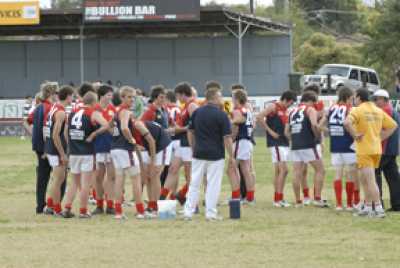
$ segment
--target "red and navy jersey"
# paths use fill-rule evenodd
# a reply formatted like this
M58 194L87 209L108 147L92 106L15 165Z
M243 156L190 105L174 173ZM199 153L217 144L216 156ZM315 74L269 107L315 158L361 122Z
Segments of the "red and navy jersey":
M79 99L75 101L72 105L71 113L72 112L77 112L79 109L84 107L84 103L80 100Z
M116 109L116 113L114 118L115 124L111 145L111 149L120 149L129 151L133 151L135 148L134 144L130 143L125 137L122 132L121 125L120 115L122 111L126 110L130 111L128 106L122 104ZM128 127L131 132L132 136L134 136L133 129L133 125L132 120L128 120Z
M239 111L246 120L242 123L238 125L238 133L235 139L237 141L241 140L242 139L252 140L253 138L253 117L251 112L245 107L237 107L239 108L235 108L235 110Z
M45 152L50 155L59 155L59 153L54 143L53 136L55 121L55 117L58 111L59 112L65 112L65 107L60 104L54 104L51 109L48 115L46 120L46 124L43 129L45 141ZM64 151L66 150L67 144L65 139L64 132L65 124L66 120L65 119L63 123L62 121L62 126L59 134Z
M290 113L289 118L289 122L291 137L291 149L293 150L308 149L312 149L316 147L316 138L312 130L311 122L307 114L310 107L304 104L300 104L294 109Z
M331 153L352 153L355 151L350 148L354 141L350 134L347 131L344 126L345 120L351 109L351 106L344 104L336 104L331 106L329 110L328 122L330 139L331 139L330 148Z
M175 126L180 118L181 111L179 107L175 104L170 104L166 106L169 116L169 125ZM175 135L171 135L172 140L177 140L180 138Z
M96 137L94 142L95 152L98 153L106 153L110 152L111 148L112 139L112 135L110 132L106 131ZM115 107L111 104L110 104L105 108L103 109L100 105L100 104L95 105L95 110L101 112L103 117L110 123L114 118L116 111Z
M285 128L285 126L288 122L288 117L287 108L278 102L274 102L275 110L274 112L269 114L266 118L266 122L267 126L279 135L278 139L273 138L268 132L266 132L267 142L267 147L271 147L280 146L287 147L289 146L289 142L284 132Z
M153 121L157 123L165 129L169 128L169 117L168 112L166 108L157 108L154 104L150 104L144 113L141 118L142 121Z
M195 102L195 100L192 100L187 103L186 103L181 112L181 115L177 123L181 127L188 127L190 123L191 118L188 108L190 104ZM189 147L189 144L186 131L175 136L178 136L182 147Z
M80 108L73 111L69 117L68 124L69 147L69 151L70 155L90 155L94 154L94 147L93 142L87 142L86 140L96 129L96 124L91 120L92 115L95 110L90 107L84 106Z
M161 125L153 121L145 121L143 122L155 141L156 147L156 153L157 153L166 149L171 142L171 139L169 135L164 129ZM137 143L138 144L142 146L148 151L150 150L148 142L144 139L140 132L134 129L133 134L134 132L134 137Z

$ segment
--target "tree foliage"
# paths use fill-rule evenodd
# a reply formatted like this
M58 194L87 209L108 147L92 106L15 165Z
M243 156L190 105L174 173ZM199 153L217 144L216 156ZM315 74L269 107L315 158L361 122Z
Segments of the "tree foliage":
M329 63L357 64L361 64L362 60L359 47L355 47L347 44L336 42L335 37L320 33L314 33L300 48L298 54L295 59L295 69L308 74L314 72L324 64Z
M383 2L382 13L376 17L371 23L369 30L370 41L365 46L364 52L366 64L377 69L381 77L385 88L392 89L394 85L395 70L399 67L400 61L400 1L396 0L387 0Z

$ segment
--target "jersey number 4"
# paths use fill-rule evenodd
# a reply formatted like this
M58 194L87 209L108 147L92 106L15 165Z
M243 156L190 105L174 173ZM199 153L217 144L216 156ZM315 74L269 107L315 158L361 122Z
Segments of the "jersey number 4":
M79 129L81 128L83 124L82 123L82 118L84 111L85 110L81 110L79 111L75 114L74 115L71 120L71 125L75 127L75 129Z

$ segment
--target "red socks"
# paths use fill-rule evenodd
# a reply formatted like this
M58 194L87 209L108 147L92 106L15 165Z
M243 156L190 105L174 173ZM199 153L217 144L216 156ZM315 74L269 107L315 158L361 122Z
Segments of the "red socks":
M158 206L157 201L149 201L148 206L148 208L153 210L158 211Z
M66 204L65 207L66 210L71 210L72 208L72 204Z
M62 204L58 203L54 205L54 212L57 214L61 213L62 210L61 205Z
M115 213L118 215L122 214L122 207L121 203L117 202L115 204Z
M80 214L87 214L87 208L80 208Z
M356 204L356 205L360 203L360 191L358 190L354 190L354 204Z
M241 196L240 189L236 189L238 190L232 191L231 198L232 199L240 199L240 194Z
M47 200L47 207L50 208L54 208L54 203L52 198L50 197L48 197Z
M247 193L246 197L247 201L251 202L254 201L254 191L247 191Z
M186 195L188 191L188 185L186 182L185 184L178 193L179 197L184 198Z
M281 193L275 192L274 198L274 202L278 202L282 201L284 196L283 193Z
M92 197L97 200L97 194L95 189L93 187L92 193Z
M107 205L107 208L111 208L111 210L114 206L114 204L113 200L108 200L106 201Z
M341 207L342 207L342 183L341 179L338 179L334 181L334 189L336 197L336 206ZM347 189L347 185L346 183L346 187Z
M346 183L346 189L347 203L347 207L352 207L353 203L354 187L355 186L354 182L349 181L347 182Z
M144 214L144 207L143 203L137 203L136 205L136 209L138 214Z
M99 208L103 208L104 206L104 200L102 199L97 199L96 202L97 207Z
M169 193L169 189L166 188L162 188L160 194L160 199L166 199Z
M304 188L303 191L303 195L305 199L308 198L309 198L309 188Z

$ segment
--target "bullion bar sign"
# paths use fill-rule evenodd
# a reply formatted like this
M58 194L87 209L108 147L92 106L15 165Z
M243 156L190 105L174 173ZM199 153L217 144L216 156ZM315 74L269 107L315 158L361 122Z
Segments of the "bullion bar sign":
M200 19L200 0L106 0L102 1L96 0L86 0L84 4L85 12L85 22L114 22L137 21L195 21Z
M10 1L6 0L0 2L0 25L34 25L40 23L40 14L39 1Z

